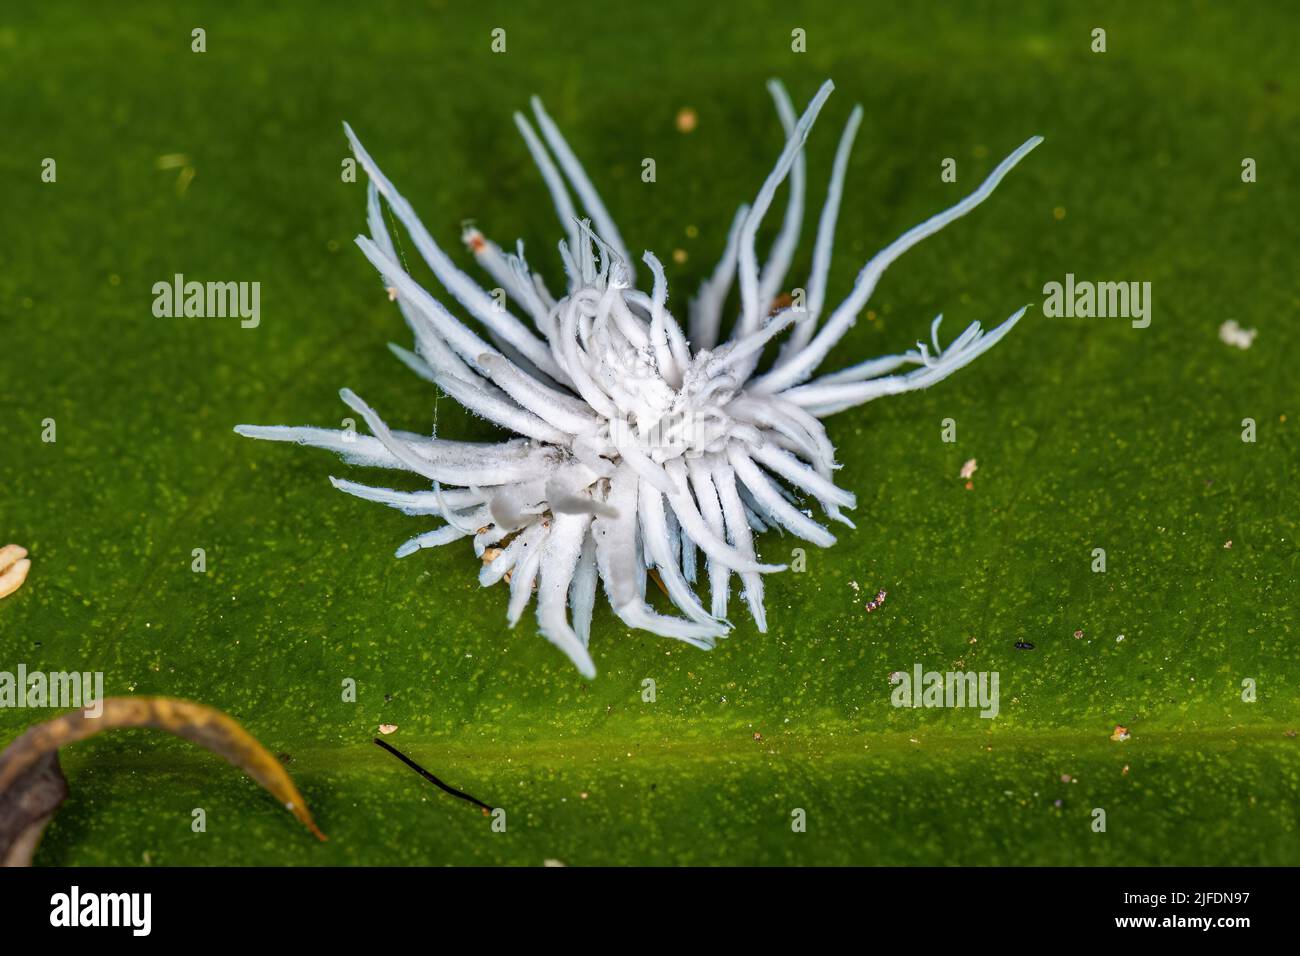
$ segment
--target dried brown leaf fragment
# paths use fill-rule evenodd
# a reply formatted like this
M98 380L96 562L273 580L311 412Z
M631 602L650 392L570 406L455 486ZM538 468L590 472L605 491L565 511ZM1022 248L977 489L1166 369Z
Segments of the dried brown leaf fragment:
M58 762L58 749L109 729L146 727L163 730L207 748L243 771L269 792L321 841L327 838L316 825L298 789L279 760L233 719L214 708L182 699L162 697L121 697L104 699L102 716L92 718L79 709L30 727L0 752L0 866L27 866L46 826L69 792Z

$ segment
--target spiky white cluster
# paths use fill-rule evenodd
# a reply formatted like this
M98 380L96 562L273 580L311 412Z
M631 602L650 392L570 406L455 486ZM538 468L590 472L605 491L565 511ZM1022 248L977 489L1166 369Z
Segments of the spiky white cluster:
M665 269L650 251L642 258L652 277L649 295L635 287L635 264L589 177L538 100L532 103L542 140L522 113L514 117L568 234L559 247L568 283L558 301L519 253L508 255L471 226L462 236L475 258L534 329L453 264L347 127L353 151L369 175L368 236L356 242L381 275L415 336L416 352L391 346L402 362L473 412L522 437L488 445L392 431L372 408L346 388L341 398L364 419L374 437L311 427L237 426L243 436L330 448L351 463L413 472L432 482L431 491L407 492L330 479L339 490L416 515L438 515L446 523L401 545L398 556L472 537L483 586L509 580L509 624L516 624L536 589L540 630L589 678L596 672L588 647L598 580L624 623L708 649L727 632L730 577L738 574L745 602L760 632L766 630L762 575L785 568L757 560L752 533L776 526L825 548L836 538L800 508L798 495L814 497L829 518L853 526L841 509L854 507L855 495L833 484L834 449L819 419L873 399L931 386L989 349L1015 325L1024 308L986 336L975 322L944 351L932 326L933 353L928 347L866 361L809 381L866 304L884 270L907 249L978 205L1041 139L1033 137L1000 163L975 193L897 238L863 267L848 297L821 322L835 228L849 155L863 112L855 107L840 138L803 295L778 301L801 232L804 198L804 142L833 85L827 81L799 119L782 85L769 83L788 141L752 204L739 207L720 261L691 304L688 335L668 309ZM457 320L407 273L385 226L381 195L447 292L484 327L486 339ZM778 187L789 178L784 221L760 271L755 237ZM682 616L659 614L646 601L647 574L654 575ZM719 344L723 313L734 278L739 284L739 307L728 339ZM768 342L789 328L790 335L766 371L756 373ZM712 595L708 610L695 594L700 551ZM579 218L570 187L588 218Z

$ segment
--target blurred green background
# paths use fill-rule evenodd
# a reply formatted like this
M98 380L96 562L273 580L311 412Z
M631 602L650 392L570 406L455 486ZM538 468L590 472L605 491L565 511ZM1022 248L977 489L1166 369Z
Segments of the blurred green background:
M73 792L36 857L42 864L843 863L896 864L1300 864L1297 611L1296 156L1300 154L1295 4L798 4L317 3L7 4L0 14L0 198L0 539L28 546L35 564L24 588L0 603L0 670L103 670L108 693L181 695L227 710L285 761L332 841L319 845L249 780L205 752L149 731L102 736L62 754ZM783 141L764 82L775 75L801 106L827 76L838 86L808 144L810 214L794 275L803 275L839 129L856 101L865 108L841 214L830 295L836 302L870 253L974 187L999 158L1034 132L1047 138L985 205L897 262L837 355L840 365L909 347L943 310L947 337L1033 304L1027 317L995 350L932 391L872 403L828 421L859 520L831 551L809 549L807 573L769 577L769 634L736 611L736 632L711 654L628 629L598 605L592 640L599 677L589 684L526 621L508 630L503 589L479 590L468 544L394 560L393 548L429 525L331 490L328 474L389 483L321 452L248 442L231 433L235 423L339 425L338 387L351 386L399 428L429 429L435 396L384 348L408 333L352 239L364 226L364 184L341 181L347 119L443 244L468 267L458 227L469 216L503 245L521 237L556 287L559 226L510 116L539 93L583 160L631 246L670 261L670 301L679 311L715 262L735 207L756 193ZM924 667L999 671L1002 711L893 709L888 674ZM1065 277L1153 283L1153 322L1043 317L1042 286ZM152 316L154 282L187 279L261 282L261 324ZM370 743L381 722L399 726L387 740L449 782L508 812L504 834ZM441 399L439 434L491 441L498 433ZM1260 333L1249 351L1222 344L1216 330L1229 317ZM51 712L0 710L0 741ZM759 553L780 562L798 542L769 533ZM957 474L967 458L980 462L969 491ZM207 809L207 833L190 832L192 808ZM869 616L862 603L882 587L889 601ZM943 158L957 159L958 183L940 181ZM1242 158L1257 160L1258 183L1241 182ZM674 122L683 107L699 116L687 135ZM940 441L942 419L957 420L957 443ZM656 159L657 183L641 182L642 158ZM1090 52L1095 27L1107 30L1107 53ZM207 573L191 572L192 549L206 549ZM807 53L791 52L792 29L806 30ZM357 703L342 702L343 679L358 681ZM506 29L507 52L490 52L495 27ZM1107 572L1092 573L1093 548L1106 549ZM41 182L44 158L56 159L57 182ZM206 29L206 53L190 51L195 27ZM45 418L57 421L57 443L40 440Z

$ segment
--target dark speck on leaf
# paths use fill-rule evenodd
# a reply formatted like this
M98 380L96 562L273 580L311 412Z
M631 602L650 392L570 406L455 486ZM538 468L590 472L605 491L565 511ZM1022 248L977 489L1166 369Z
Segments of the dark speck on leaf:
M1032 643L1027 641L1017 641L1014 646L1019 650L1033 650L1036 646Z

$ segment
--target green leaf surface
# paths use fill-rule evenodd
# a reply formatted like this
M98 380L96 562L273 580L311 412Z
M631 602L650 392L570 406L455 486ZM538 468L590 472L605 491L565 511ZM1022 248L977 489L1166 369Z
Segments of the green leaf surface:
M28 547L34 564L24 588L0 603L0 669L103 671L106 693L188 697L228 712L284 760L331 842L318 845L250 781L181 744L134 731L82 743L61 756L73 792L35 858L43 864L842 863L979 864L1300 864L1300 654L1297 650L1297 238L1300 67L1285 45L1295 14L1274 4L854 4L637 5L330 3L305 7L247 2L105 8L93 3L13 5L0 12L3 231L0 235L0 539ZM331 490L327 475L385 483L322 452L248 442L231 432L236 423L340 425L338 388L351 386L395 426L484 441L499 434L400 368L384 345L408 340L402 319L351 239L364 228L364 184L341 181L346 119L465 269L459 223L471 217L499 243L524 238L532 262L554 278L559 226L510 116L539 93L583 160L632 248L660 254L679 310L715 263L735 207L758 189L783 141L763 81L775 75L802 104L827 76L838 86L809 142L810 213L794 275L803 274L839 128L856 101L865 109L840 219L829 298L837 302L873 251L974 187L1001 157L1033 133L1047 138L986 204L898 261L837 353L838 366L911 346L942 311L948 338L975 319L989 327L1030 302L1029 316L993 351L932 390L872 403L828 420L858 521L830 551L808 547L807 571L768 578L769 634L736 609L734 633L710 654L627 628L598 605L591 644L599 677L586 682L526 619L510 631L504 589L479 590L468 543L395 560L396 545L432 525ZM179 272L194 280L260 281L262 320L154 318L152 285ZM1043 285L1065 278L1152 282L1152 323L1043 316ZM999 672L1001 712L893 707L889 674L924 668ZM449 783L507 811L504 834L370 743L378 724L398 725L386 739ZM1248 351L1224 345L1216 332L1229 317L1260 333ZM0 742L51 713L0 709ZM769 532L759 554L784 563L800 542ZM184 191L159 158L177 153L194 172ZM683 135L673 121L683 106L696 110L699 127ZM1242 158L1258 161L1258 183L1241 182ZM969 490L957 474L968 458L980 463ZM207 30L207 53L190 52L193 28ZM507 30L507 53L490 52L493 28ZM194 807L207 809L207 833L190 831ZM807 53L791 53L793 28L807 30ZM957 160L958 183L940 181L945 157ZM1107 53L1089 50L1097 26L1107 29ZM57 160L57 182L41 182L43 158ZM942 419L957 421L957 442L940 441ZM869 615L863 602L884 587L888 601ZM641 182L643 158L656 159L657 182ZM190 570L194 548L206 549L207 573ZM793 810L806 810L807 833L791 832Z

